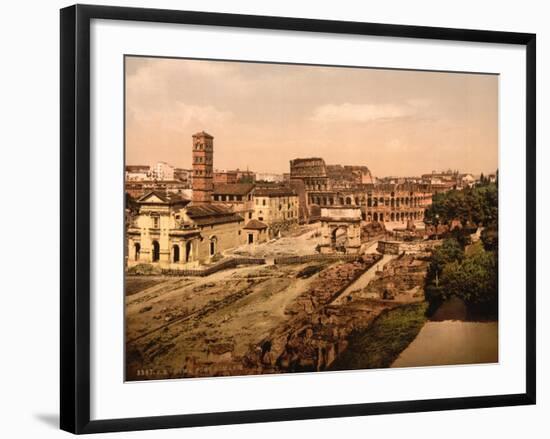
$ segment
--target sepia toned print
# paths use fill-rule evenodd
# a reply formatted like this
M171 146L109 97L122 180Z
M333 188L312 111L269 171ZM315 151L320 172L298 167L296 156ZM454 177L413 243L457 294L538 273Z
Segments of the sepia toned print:
M498 362L498 75L479 74L126 56L125 61L125 358L127 381L488 363Z

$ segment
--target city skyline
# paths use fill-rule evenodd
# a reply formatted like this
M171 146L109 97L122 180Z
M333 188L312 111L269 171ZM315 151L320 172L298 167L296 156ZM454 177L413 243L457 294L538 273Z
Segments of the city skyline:
M364 165L376 176L408 177L451 169L474 174L495 172L498 167L498 76L491 75L289 65L154 58L126 57L126 164L131 165L148 165L161 161L183 168L191 168L191 134L203 130L213 135L216 154L215 169L248 169L260 173L289 173L289 161L294 158L312 156L324 158L327 164Z

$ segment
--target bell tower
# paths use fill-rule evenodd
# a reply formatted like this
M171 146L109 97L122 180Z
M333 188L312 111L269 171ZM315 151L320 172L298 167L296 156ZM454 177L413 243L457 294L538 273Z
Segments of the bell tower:
M193 177L192 184L192 198L193 204L206 204L211 203L212 199L213 185L213 136L203 131L192 135L193 142L192 151Z

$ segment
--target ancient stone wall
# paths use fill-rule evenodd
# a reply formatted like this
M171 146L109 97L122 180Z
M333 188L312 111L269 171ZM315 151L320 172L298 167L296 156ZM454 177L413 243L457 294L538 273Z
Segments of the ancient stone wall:
M234 268L240 265L262 265L266 263L265 258L233 258L229 259L225 259L218 263L203 269L164 269L160 272L164 275L179 276L196 276L203 277L225 269Z

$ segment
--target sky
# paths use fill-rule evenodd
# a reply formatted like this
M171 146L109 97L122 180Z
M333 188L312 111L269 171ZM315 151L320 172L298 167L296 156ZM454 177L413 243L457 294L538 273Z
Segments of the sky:
M492 75L379 69L293 65L160 58L126 57L126 164L152 165L158 161L165 161L177 167L191 168L192 134L203 130L214 136L214 168L224 170L237 168L276 173L289 172L289 161L295 158L322 157L327 164L367 165L375 176L416 176L433 171L452 169L475 174L494 172L498 166L498 76Z

